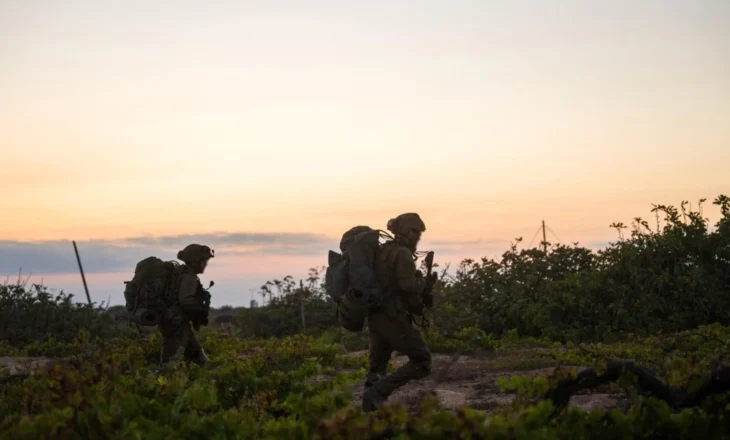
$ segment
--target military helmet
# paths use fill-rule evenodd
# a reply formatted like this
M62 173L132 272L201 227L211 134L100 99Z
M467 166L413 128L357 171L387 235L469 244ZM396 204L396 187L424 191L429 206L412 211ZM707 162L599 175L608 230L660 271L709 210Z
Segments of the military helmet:
M178 252L177 257L178 259L187 263L191 263L199 261L206 260L210 258L214 258L214 250L207 246L198 244L190 244L182 250Z
M410 231L425 232L426 228L425 224L417 213L404 213L389 221L387 227L389 231L397 235L407 235Z

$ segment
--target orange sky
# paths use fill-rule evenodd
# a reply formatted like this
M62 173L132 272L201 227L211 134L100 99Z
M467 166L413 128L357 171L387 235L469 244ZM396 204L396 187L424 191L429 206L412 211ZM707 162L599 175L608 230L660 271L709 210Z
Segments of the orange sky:
M239 5L191 5L80 1L63 7L35 1L1 3L0 26L8 37L0 46L0 137L3 211L0 240L110 239L218 232L311 233L336 237L355 223L383 227L387 219L403 211L419 211L428 223L427 240L449 241L530 239L543 217L563 241L602 242L616 237L608 224L649 215L650 203L673 203L730 192L730 3L720 0L699 4L655 1L565 2L546 8L541 1L513 4L421 2L417 10L402 3L347 5L316 1L309 3L273 2ZM464 248L452 257L473 256L482 248Z

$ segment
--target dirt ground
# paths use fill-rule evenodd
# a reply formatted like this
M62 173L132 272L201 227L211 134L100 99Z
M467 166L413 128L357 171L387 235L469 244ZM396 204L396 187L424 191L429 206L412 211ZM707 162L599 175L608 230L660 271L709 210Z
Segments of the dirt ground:
M539 368L535 369L523 368L504 369L499 367L510 364L504 360L506 355L456 356L433 354L432 375L423 380L410 382L398 390L389 398L389 402L398 402L405 405L411 411L416 410L424 395L433 392L438 396L441 408L455 410L465 405L474 409L485 410L489 412L513 402L515 395L510 393L501 393L497 386L496 381L499 376L548 376L554 373L555 368ZM586 410L606 409L619 407L620 397L602 392L574 395L569 405ZM353 386L354 401L358 405L362 399L364 379ZM396 367L408 362L405 356L399 355L392 359Z
M9 374L15 374L24 373L34 369L49 366L53 363L52 359L40 357L0 357L0 370L7 369Z

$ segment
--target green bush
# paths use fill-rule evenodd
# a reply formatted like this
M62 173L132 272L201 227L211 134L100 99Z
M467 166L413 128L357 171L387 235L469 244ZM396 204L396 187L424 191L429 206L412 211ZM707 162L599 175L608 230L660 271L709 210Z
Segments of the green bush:
M269 281L261 287L260 293L264 298L268 296L269 302L265 307L255 308L241 308L236 311L236 324L240 330L239 336L253 338L282 337L304 332L315 335L320 334L330 329L339 327L336 312L336 304L330 300L325 292L321 272L322 268L311 268L306 283L302 279L297 284L291 276L287 276L280 280Z
M329 329L338 327L335 304L320 298L310 298L305 301L304 308L304 326L302 322L302 301L294 295L288 295L279 298L275 298L266 307L258 308L241 308L236 311L235 322L241 337L261 338L266 337L283 337L305 332L305 326L307 334L318 334Z
M642 218L636 218L631 236L610 244L606 249L597 252L574 245L549 246L548 252L538 249L517 250L516 243L499 260L483 259L479 262L467 260L460 266L454 279L439 283L435 293L434 323L441 329L477 326L488 333L500 335L509 329L515 329L524 336L542 336L561 341L618 340L631 334L646 335L693 328L710 323L730 324L730 199L722 195L715 200L723 215L713 229L698 212L661 205L654 207L656 214L664 213L664 226L653 231ZM615 224L621 235L625 225Z
M117 332L112 316L105 313L103 308L92 305L75 303L71 294L60 293L54 297L45 286L34 285L29 288L20 284L13 285L0 285L0 340L13 347L20 347L35 342L44 342L50 337L59 342L70 342L77 337L82 329L99 336L110 336Z

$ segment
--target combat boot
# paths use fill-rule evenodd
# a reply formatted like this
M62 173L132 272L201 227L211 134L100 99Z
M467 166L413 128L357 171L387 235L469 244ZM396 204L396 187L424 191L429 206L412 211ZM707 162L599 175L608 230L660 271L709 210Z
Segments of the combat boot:
M372 386L382 378L380 374L371 372L369 373L368 373L365 381L364 384L363 392L367 392Z
M382 395L377 389L376 387L372 386L367 389L363 396L362 408L364 412L371 412L376 410L382 407L386 401L388 397Z

